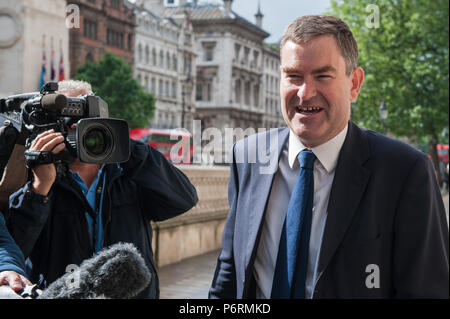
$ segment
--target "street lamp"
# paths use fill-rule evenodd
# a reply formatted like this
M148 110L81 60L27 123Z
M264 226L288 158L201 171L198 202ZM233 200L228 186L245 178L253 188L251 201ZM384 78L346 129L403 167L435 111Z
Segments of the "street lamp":
M382 131L384 135L386 133L385 128L385 120L387 119L388 115L388 110L385 104L384 100L382 100L382 102L378 110L382 125Z

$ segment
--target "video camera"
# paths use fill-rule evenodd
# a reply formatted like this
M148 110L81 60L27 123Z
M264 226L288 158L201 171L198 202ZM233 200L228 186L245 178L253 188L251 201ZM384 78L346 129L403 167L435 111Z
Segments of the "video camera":
M128 125L125 120L109 118L108 105L103 99L92 94L76 97L66 97L65 95L56 93L59 85L55 82L47 82L39 92L27 93L10 96L4 99L0 99L0 124L11 125L19 132L20 140L24 141L27 150L38 134L51 129L62 133L65 138L66 151L56 155L55 160L70 163L76 157L87 163L120 163L128 160L130 155L129 144L129 132ZM71 125L77 123L76 130L70 130Z

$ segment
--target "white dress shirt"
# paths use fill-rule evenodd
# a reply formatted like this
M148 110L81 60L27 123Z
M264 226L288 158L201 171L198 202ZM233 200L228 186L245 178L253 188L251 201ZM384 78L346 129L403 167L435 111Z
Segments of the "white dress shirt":
M298 153L306 148L294 133L290 130L289 140L284 147L280 158L278 170L275 174L267 208L254 266L254 274L256 281L256 298L270 299L281 233L292 191L297 181L300 170L297 157ZM345 139L348 128L348 124L337 136L323 144L311 149L317 158L314 164L314 197L313 212L309 248L308 265L305 295L307 299L312 298L317 278L317 270L323 233L326 221L329 198L339 154Z

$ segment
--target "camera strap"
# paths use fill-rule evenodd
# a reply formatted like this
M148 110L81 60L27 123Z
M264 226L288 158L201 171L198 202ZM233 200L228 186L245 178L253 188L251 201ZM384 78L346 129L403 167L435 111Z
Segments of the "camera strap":
M31 169L37 166L45 164L50 164L55 162L55 158L52 152L50 151L27 150L26 150L24 151L26 166Z
M89 215L92 219L93 227L92 240L91 242L93 251L95 252L95 247L97 240L98 236L97 227L97 218L100 213L100 211L102 196L104 180L105 178L106 168L104 168L98 180L96 189L95 194L95 202L94 209L92 208L87 199L81 188L78 184L73 178L69 177L70 182L78 194L84 205L84 207Z

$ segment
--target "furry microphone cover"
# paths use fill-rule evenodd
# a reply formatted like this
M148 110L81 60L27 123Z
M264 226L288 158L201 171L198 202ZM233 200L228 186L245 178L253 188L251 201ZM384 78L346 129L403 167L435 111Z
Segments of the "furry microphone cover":
M118 243L102 250L98 255L86 260L77 268L72 272L64 275L54 282L45 290L39 298L44 299L96 299L101 298L110 299L121 299L134 297L145 288L147 287L151 279L151 274L144 260L135 246L129 243Z

